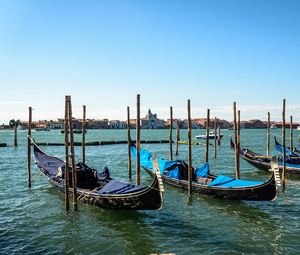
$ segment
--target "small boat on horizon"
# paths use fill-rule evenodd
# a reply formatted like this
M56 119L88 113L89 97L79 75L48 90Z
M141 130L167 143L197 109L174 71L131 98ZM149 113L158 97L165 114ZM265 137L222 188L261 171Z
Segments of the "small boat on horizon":
M52 131L48 128L36 128L33 130L38 131Z
M270 127L270 129L278 129L278 127L274 124L273 123Z
M218 134L215 135L215 133L211 131L210 133L209 131L208 139L214 139L216 135L216 139L218 139ZM198 135L194 137L197 139L206 139L206 134L202 135ZM223 136L223 134L220 134L220 140Z
M82 134L82 130L80 129L74 129L73 132L75 134ZM66 132L63 130L61 130L61 133L63 134ZM85 130L85 133L87 133L87 130Z

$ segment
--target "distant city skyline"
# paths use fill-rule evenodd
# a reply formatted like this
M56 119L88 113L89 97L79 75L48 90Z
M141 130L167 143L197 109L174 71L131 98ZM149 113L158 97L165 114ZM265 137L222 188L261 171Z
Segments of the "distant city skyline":
M162 119L168 119L170 106L174 107L174 117L183 119L187 117L186 109L187 99L191 100L192 118L206 117L206 108L211 108L211 116L232 121L232 102L236 101L242 120L256 119L267 120L267 111L271 111L271 120L280 121L282 113L282 98L287 99L286 122L292 114L295 122L300 122L300 106L298 92L300 81L300 35L299 31L300 17L300 0L244 0L231 0L163 1L155 0L151 1L111 0L96 1L30 0L13 0L0 2L0 123L6 123L11 119L27 119L29 105L34 108L33 119L55 119L64 116L64 95L72 95L73 116L79 119L82 115L82 105L87 105L87 117L126 120L126 106L131 108L131 116L135 118L136 93L141 95L141 116L145 115L149 108Z
M275 106L261 105L257 106L253 105L237 105L237 109L241 111L241 121L254 119L267 120L267 112L270 112L272 121L282 121L282 105ZM126 113L127 106L119 110L115 108L112 112L105 113L100 110L98 111L94 109L89 109L87 104L87 118L92 119L100 119L119 120L123 121L127 119L127 111ZM233 120L233 105L229 105L211 109L210 110L210 117L211 119L215 117L229 121ZM43 111L39 111L36 107L33 107L33 121L44 120L54 120L64 117L64 109L62 105L61 112L53 112L45 114ZM158 118L166 120L170 117L170 107L142 107L141 108L141 117L145 117L149 109L151 109L152 113L156 113ZM290 115L293 116L293 122L299 122L300 110L300 105L286 106L286 122L290 122ZM12 115L7 119L0 121L0 123L8 124L10 119L19 119L25 121L28 119L28 108L20 104L19 110L19 114ZM187 117L186 108L173 107L173 118L186 119ZM192 108L191 111L192 118L206 118L207 109L203 108ZM73 116L76 118L82 118L82 106L75 106L73 102ZM136 119L136 106L132 105L130 109L131 115L131 119ZM1 104L8 108L12 104Z

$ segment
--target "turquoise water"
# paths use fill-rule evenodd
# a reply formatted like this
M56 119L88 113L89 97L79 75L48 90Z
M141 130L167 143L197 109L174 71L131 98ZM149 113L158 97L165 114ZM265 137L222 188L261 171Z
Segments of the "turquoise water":
M38 172L34 164L32 166L32 187L30 192L27 187L26 164L26 131L18 131L19 147L0 148L0 178L1 184L0 201L0 254L144 254L159 253L196 254L299 254L300 218L300 179L288 179L286 194L281 193L275 202L245 202L220 200L194 195L190 202L186 193L165 185L165 204L161 211L141 211L133 212L106 210L80 203L78 211L64 212L64 195L55 190ZM86 162L94 168L101 169L106 166L110 169L111 175L120 179L127 180L127 145L117 145L86 147ZM213 160L213 146L210 146L210 157L211 171L215 174L223 174L234 176L234 158L229 146L230 131L223 129L222 145L217 147L218 158ZM241 144L261 153L265 153L266 135L265 130L241 130ZM103 140L126 140L126 130L88 130L87 141ZM241 160L241 177L256 180L266 180L270 175L258 170ZM33 137L40 142L63 142L63 136L59 130L47 132L32 132ZM149 140L168 139L169 135L168 130L142 130L142 139ZM158 156L168 158L169 144L142 144L142 148L156 152ZM203 164L205 157L205 145L193 146L193 165ZM0 141L13 145L13 131L0 131ZM63 156L64 147L42 147L51 154ZM187 145L179 145L179 158L187 159ZM152 179L142 171L141 179L143 184L149 184ZM80 160L82 148L76 147L76 158ZM181 138L186 140L186 130L181 130ZM201 131L193 130L193 137ZM75 140L80 142L81 136L77 135ZM274 131L280 136L280 130ZM295 138L300 134L295 131ZM276 153L272 147L272 154Z

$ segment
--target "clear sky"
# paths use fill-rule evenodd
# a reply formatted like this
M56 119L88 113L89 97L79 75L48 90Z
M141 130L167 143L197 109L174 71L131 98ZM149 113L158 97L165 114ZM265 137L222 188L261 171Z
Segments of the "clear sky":
M64 96L68 94L72 95L74 117L81 117L83 104L87 104L87 117L93 118L126 119L126 106L131 106L133 118L135 114L136 94L141 94L142 117L150 107L160 118L168 118L170 105L174 107L174 117L187 118L186 109L187 99L191 100L192 118L205 117L207 108L211 108L211 115L232 121L232 104L234 100L241 111L241 119L267 118L267 111L271 111L271 119L281 120L282 99L287 98L287 117L293 114L295 121L300 121L300 14L300 0L189 0L185 1L167 0L129 1L99 0L95 1L55 0L19 0L0 0L0 123L5 122L12 118L27 119L28 106L32 106L34 119L55 119L64 115Z

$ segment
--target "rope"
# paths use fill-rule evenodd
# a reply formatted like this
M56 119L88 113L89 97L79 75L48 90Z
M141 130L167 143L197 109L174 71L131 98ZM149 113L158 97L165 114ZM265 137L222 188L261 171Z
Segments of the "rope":
M89 195L93 192L99 188L100 187L97 187L92 190L88 192L83 192L77 199L77 200L81 200L82 199L88 195Z

